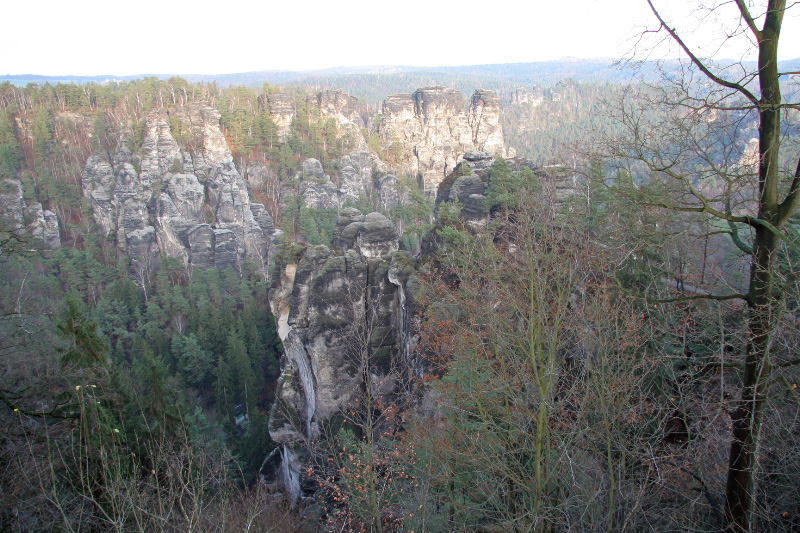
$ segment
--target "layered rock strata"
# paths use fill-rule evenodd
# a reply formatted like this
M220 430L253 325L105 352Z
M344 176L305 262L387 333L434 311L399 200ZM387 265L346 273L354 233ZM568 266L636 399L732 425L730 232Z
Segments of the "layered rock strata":
M281 475L285 488L296 499L302 492L300 471L308 449L325 425L335 425L347 404L368 382L376 396L387 397L397 393L401 382L416 370L411 357L411 331L408 310L412 299L410 287L414 285L412 260L406 252L398 251L397 235L391 222L376 212L365 216L355 209L343 209L335 229L332 246L288 247L279 255L270 293L270 300L284 350L282 369L270 418L270 434L281 450Z
M262 268L266 268L275 233L271 218L262 204L250 202L246 183L234 165L232 155L219 126L220 114L212 107L196 104L174 111L189 142L185 148L180 147L170 131L170 113L164 109L155 110L146 116L144 138L141 150L135 154L123 146L112 154L98 152L89 157L82 176L83 193L92 209L94 220L104 234L114 239L120 250L128 253L138 270L151 269L157 266L160 254L180 258L188 268L240 268L245 259L251 259Z
M396 205L404 200L397 187L397 178L386 173L386 166L375 154L365 150L354 150L334 162L335 170L333 177L325 173L321 163L316 159L310 158L303 161L302 168L293 178L301 183L289 183L284 194L289 194L296 186L306 208L323 209L340 208L347 199L357 200L361 197L368 197L376 191L386 205Z

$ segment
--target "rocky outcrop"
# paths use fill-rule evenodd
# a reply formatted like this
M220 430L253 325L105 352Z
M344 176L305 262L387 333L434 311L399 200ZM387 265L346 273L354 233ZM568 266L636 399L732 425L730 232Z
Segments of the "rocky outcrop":
M19 238L30 234L35 241L40 243L46 248L50 249L59 248L61 245L58 216L49 210L44 210L40 202L28 201L24 198L22 183L16 179L5 179L0 182L0 225L2 231L15 233Z
M379 201L381 205L385 210L390 211L398 205L408 203L408 195L401 190L398 179L395 175L387 174L380 177L375 180L375 185Z
M284 137L289 133L292 120L295 114L294 99L289 93L272 93L267 97L267 102L270 115L273 121L277 127L279 136Z
M385 147L399 142L405 152L412 154L404 169L409 174L422 179L426 194L435 196L438 185L460 162L466 152L474 150L505 153L502 129L500 125L500 101L490 90L478 90L473 96L469 110L465 114L463 98L460 92L454 89L439 87L431 87L418 90L411 95L401 94L389 96L383 103L379 134Z
M144 140L140 151L135 155L123 146L111 155L101 152L93 154L88 160L82 176L82 187L98 227L105 234L114 238L120 250L127 252L138 270L151 269L157 266L160 254L180 258L188 268L240 267L245 259L253 259L260 268L266 269L274 235L272 220L263 205L250 202L246 183L234 165L232 155L219 126L220 114L212 107L197 104L172 111L179 120L187 142L186 147L179 147L170 130L170 113L164 109L155 110L146 116Z
M412 299L408 287L414 285L412 260L407 253L398 251L397 236L390 221L376 212L365 216L355 209L344 209L337 223L332 247L323 246L301 247L290 245L279 256L269 298L284 350L282 370L270 419L270 435L281 448L283 484L295 498L301 494L299 473L308 448L319 435L323 425L335 425L340 420L343 408L362 390L368 378L376 393L384 396L397 393L399 384L415 371L410 348L412 341L407 310Z
M326 180L321 182L317 181L303 181L299 186L299 190L305 207L312 209L336 209L341 205L342 201L340 191L332 181L326 177Z
M525 89L523 88L514 90L511 95L511 104L527 104L533 107L537 107L543 103L545 99L544 91L541 87L537 86L532 89Z
M306 96L304 103L310 109L319 110L318 116L325 119L334 118L338 135L347 138L352 145L362 149L366 147L366 143L361 133L364 123L357 110L358 99L342 91L334 90L325 90ZM278 92L268 95L267 104L271 117L278 129L278 135L283 138L289 134L292 122L297 112L295 97L287 93Z
M487 152L472 151L465 154L463 162L439 184L435 201L435 214L442 203L459 203L461 218L475 230L479 230L487 224L491 207L486 196L491 184L491 175L488 171L495 162L495 156ZM579 177L574 171L562 165L537 166L529 159L515 157L504 159L509 172L519 172L526 168L535 176L535 180L543 195L550 198L556 205L575 192L579 184Z
M397 180L384 180L386 166L375 154L365 150L354 150L334 161L335 170L332 176L325 174L322 164L317 159L309 158L303 162L301 171L297 172L294 178L302 183L289 183L283 195L288 195L296 186L306 208L314 209L329 209L341 207L347 199L357 200L361 197L369 197L378 187L382 188L382 194L396 202L404 200L397 189Z
M492 91L479 89L473 94L468 114L468 120L473 136L473 143L476 150L491 153L505 155L503 132L500 122L500 99Z

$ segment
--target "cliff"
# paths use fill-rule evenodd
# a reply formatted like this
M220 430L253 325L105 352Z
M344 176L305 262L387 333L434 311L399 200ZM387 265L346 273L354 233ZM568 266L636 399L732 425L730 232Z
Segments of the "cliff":
M371 386L374 396L387 398L400 392L401 386L416 369L411 353L410 313L413 263L408 253L399 251L396 232L390 221L378 213L363 215L355 209L344 209L337 223L332 246L288 247L279 257L270 292L270 302L284 349L282 372L270 418L270 434L281 450L281 475L285 488L296 498L301 494L300 472L314 441L320 437L323 427L330 429L341 423L344 407L366 386Z
M392 95L383 102L379 133L385 147L399 142L404 153L408 154L403 170L423 181L426 194L434 196L439 183L450 173L463 158L465 152L474 150L505 154L503 135L500 123L500 101L491 90L477 90L472 98L469 111L465 114L463 97L460 92L454 89L439 87L418 89L412 95L402 94Z
M0 182L0 213L2 217L0 231L14 234L21 238L27 235L32 236L36 242L40 243L46 248L53 249L61 246L58 216L50 210L44 210L40 202L30 201L25 199L21 182L16 179L5 179Z
M349 138L358 148L363 149L366 145L361 130L365 123L357 112L358 99L344 92L335 90L327 90L308 95L303 101L309 110L315 110L317 116L323 118L334 118L338 135ZM297 104L293 95L286 93L279 92L268 95L267 104L271 118L278 128L278 133L281 138L285 138L289 133L292 122L297 114Z
M314 209L323 209L340 208L347 199L357 200L361 197L369 197L375 190L388 210L401 201L396 177L387 173L387 166L373 153L366 150L357 149L344 155L333 162L335 170L332 176L326 174L320 161L313 158L306 159L303 163L301 171L295 174L294 181L299 183L289 182L285 184L284 195L297 188L305 206Z
M245 259L253 259L260 268L266 269L274 235L273 221L262 204L250 202L246 183L234 165L232 155L219 126L220 117L216 109L200 104L194 104L174 111L188 140L185 147L180 147L170 131L170 114L163 108L147 114L142 148L135 154L123 145L113 153L97 152L89 157L81 178L83 193L91 208L95 222L106 236L113 239L121 251L127 252L139 273L157 267L161 254L179 258L190 268L240 268Z

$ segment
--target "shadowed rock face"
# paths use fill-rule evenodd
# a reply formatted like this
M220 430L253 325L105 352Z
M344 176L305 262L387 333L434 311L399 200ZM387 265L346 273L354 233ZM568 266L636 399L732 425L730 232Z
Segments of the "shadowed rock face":
M468 151L484 151L505 153L500 117L500 101L491 90L479 90L473 95L468 113L464 112L464 102L461 93L454 89L439 87L421 88L411 95L398 94L390 96L383 102L380 132L383 143L387 146L399 141L406 153L413 154L403 170L414 176L422 177L427 195L434 196L439 183L454 169Z
M10 231L20 236L27 234L32 236L47 248L52 249L61 247L58 216L49 210L44 210L40 202L26 202L23 193L22 183L16 179L2 179L0 183L0 223L5 231Z
M170 132L170 114L164 109L155 110L146 116L144 141L140 153L134 154L123 146L110 156L105 153L94 153L88 160L82 176L83 193L92 209L95 221L105 234L114 236L118 247L129 254L135 267L141 272L157 266L160 253L179 258L190 268L233 267L239 269L246 258L253 259L261 268L266 268L274 234L273 221L262 205L250 202L245 181L234 166L232 155L219 126L220 114L209 106L195 104L175 110L172 114L179 118L188 140L186 148L180 148Z
M413 267L408 253L397 251L397 236L391 222L376 212L365 216L355 209L343 209L335 230L333 247L321 246L287 249L279 256L270 292L270 301L284 349L276 400L270 416L270 432L273 440L282 447L283 483L294 498L302 494L298 478L307 445L319 436L322 426L343 413L342 409L365 384L361 369L368 363L371 383L382 383L381 395L396 394L399 383L413 371L408 348L410 337L406 309L411 298L406 291Z
M305 206L312 209L328 209L341 207L347 199L357 200L361 197L367 196L379 186L374 176L386 172L386 165L374 154L367 150L355 149L334 162L334 167L338 169L338 176L334 174L333 178L325 173L323 166L317 159L309 158L303 162L301 171L295 174L294 179L300 181L297 188ZM392 187L395 198L399 198L396 181L384 183L385 194L392 194ZM295 184L290 184L284 188L283 194L294 194Z

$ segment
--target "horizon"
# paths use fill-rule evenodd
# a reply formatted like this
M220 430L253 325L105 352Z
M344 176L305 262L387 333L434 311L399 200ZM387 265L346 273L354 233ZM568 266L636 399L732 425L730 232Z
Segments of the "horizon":
M84 79L88 82L144 79L148 77L177 77L188 78L209 77L208 81L215 81L217 77L225 77L264 74L288 74L332 77L355 74L393 75L400 74L437 73L437 69L452 70L485 67L536 65L555 63L605 63L611 68L623 70L623 67L616 67L613 63L626 60L622 57L582 57L569 56L561 58L532 61L429 66L406 64L340 65L315 69L273 69L226 72L145 72L130 74L107 73L81 74L55 74L32 72L16 74L6 73L0 75L0 82L23 78L43 78L46 83L49 79L57 80L66 79L74 83L76 79ZM742 64L755 63L755 59L740 61L730 58L713 59L718 63ZM780 60L781 63L800 63L800 56ZM676 61L680 58L668 58L660 61ZM492 74L482 73L483 76L492 77ZM96 78L105 78L97 81Z
M566 17L563 6L520 5L510 0L497 0L489 10L482 1L466 0L456 8L436 2L412 0L400 7L375 5L365 0L351 0L335 5L313 2L301 14L287 4L254 5L242 0L230 0L223 10L210 12L151 0L144 0L134 10L94 0L80 0L78 5L45 0L34 9L18 2L8 6L7 20L35 20L35 38L31 38L31 25L10 24L0 36L0 66L7 76L39 75L52 77L165 75L172 73L207 76L254 72L310 72L355 66L411 66L417 68L448 68L465 66L549 62L570 59L674 57L677 51L663 48L643 32L657 28L647 3L641 0L616 0L612 10L602 0L577 0ZM717 12L699 13L690 9L687 2L659 0L664 16L680 28L694 50L701 56L747 59L747 36L726 25L728 4ZM786 60L788 51L800 50L800 8L786 13L778 59ZM118 37L107 44L97 28L119 28Z
M602 57L581 57L570 56L561 58L536 61L504 62L424 66L411 64L357 64L351 65L343 64L321 68L299 69L272 69L218 72L143 72L131 74L124 74L104 72L85 74L78 74L74 73L60 74L29 72L15 74L9 73L0 74L0 77L11 77L32 76L58 78L92 78L109 76L123 78L132 78L156 76L223 76L268 73L288 73L293 74L320 73L342 69L349 70L364 69L417 69L422 70L453 69L488 66L517 65L548 63L555 63L563 61L576 62L596 62L607 61L611 64L624 58ZM373 72L377 74L392 74L395 72ZM409 72L418 72L413 70Z

